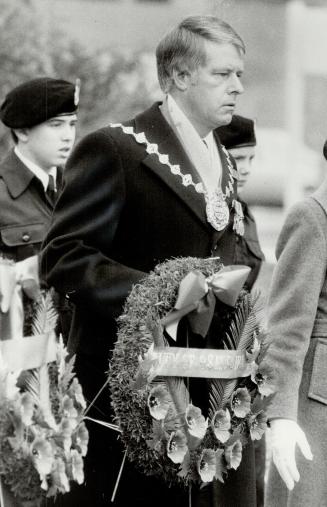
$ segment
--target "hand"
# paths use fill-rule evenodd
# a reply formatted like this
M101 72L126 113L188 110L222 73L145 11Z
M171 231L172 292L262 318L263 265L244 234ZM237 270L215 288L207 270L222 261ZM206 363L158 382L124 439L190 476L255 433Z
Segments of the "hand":
M313 459L310 447L306 437L303 431L295 421L281 418L282 419L275 419L270 422L271 430L272 459L281 477L289 490L293 490L295 482L299 482L300 476L296 465L295 454L296 443L297 444L305 458L309 460Z

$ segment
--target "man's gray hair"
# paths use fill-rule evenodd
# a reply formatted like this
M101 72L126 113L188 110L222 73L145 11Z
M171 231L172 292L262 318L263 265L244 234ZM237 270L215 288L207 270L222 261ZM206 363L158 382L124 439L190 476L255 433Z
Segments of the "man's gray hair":
M214 16L208 15L198 16L191 16L183 20L162 39L158 44L156 52L158 78L162 91L167 92L171 87L173 70L193 70L206 63L206 57L204 41L206 40L220 44L224 44L228 43L234 45L241 54L245 54L245 45L241 38L229 24Z

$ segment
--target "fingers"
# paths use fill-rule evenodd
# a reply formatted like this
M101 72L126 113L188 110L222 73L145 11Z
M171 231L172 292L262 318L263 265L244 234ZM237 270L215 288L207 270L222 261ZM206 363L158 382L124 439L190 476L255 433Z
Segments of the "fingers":
M310 447L304 432L295 421L284 419L276 419L271 422L271 444L273 461L281 477L289 490L293 490L295 483L301 478L296 464L295 453L296 445L298 445L304 457L309 460L313 459Z
M301 430L299 433L297 441L299 447L303 455L306 459L311 460L313 459L313 457L310 446L305 435L303 431Z
M294 484L295 482L293 477L285 461L279 457L273 457L273 460L276 467L280 475L286 486L290 491L294 488Z
M288 489L291 490L294 488L294 483L299 481L300 477L296 464L295 457L295 447L286 449L285 448L279 449L273 449L273 460L276 467L281 477L285 483Z

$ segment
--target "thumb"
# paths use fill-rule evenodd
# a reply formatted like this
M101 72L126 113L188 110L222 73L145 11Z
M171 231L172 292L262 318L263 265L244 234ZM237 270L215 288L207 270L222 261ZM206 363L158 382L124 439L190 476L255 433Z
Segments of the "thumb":
M298 436L297 441L299 447L303 455L306 459L311 460L313 459L313 457L310 446L304 432L299 428Z

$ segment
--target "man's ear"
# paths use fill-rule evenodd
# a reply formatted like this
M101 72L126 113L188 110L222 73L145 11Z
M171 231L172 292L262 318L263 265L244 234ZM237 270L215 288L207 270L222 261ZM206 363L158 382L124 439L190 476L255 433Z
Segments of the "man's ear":
M190 71L186 69L180 70L182 69L173 69L172 75L172 79L174 84L178 90L183 91L187 90L189 86L191 75Z
M13 129L13 131L15 134L17 138L20 142L25 143L28 141L28 135L29 129L25 128L21 128L19 129Z

